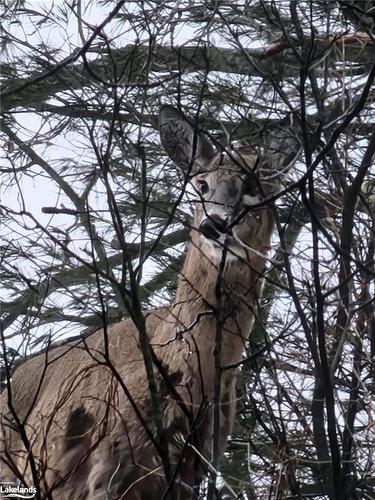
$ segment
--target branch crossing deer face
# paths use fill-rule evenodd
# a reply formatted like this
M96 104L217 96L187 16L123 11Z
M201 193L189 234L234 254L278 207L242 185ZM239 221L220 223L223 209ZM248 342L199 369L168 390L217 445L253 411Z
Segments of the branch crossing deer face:
M214 260L221 259L225 248L227 260L246 258L251 252L254 241L262 231L264 208L261 203L271 192L271 183L257 171L255 157L237 152L218 152L193 123L174 107L167 105L161 108L159 119L159 127L162 144L170 157L183 171L192 185L198 201L194 221L195 228L199 231L202 244L207 247L207 251Z

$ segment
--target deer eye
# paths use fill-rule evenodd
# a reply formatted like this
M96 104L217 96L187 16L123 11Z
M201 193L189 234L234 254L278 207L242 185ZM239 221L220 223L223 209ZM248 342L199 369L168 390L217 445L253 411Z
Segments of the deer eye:
M199 189L201 193L201 194L205 194L209 191L209 187L208 183L204 180L202 179L198 179L197 182Z

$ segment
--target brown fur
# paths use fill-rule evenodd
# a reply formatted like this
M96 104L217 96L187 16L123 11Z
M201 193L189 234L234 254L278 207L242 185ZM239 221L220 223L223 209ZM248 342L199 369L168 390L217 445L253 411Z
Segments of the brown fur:
M143 425L155 436L155 428L143 356L139 346L139 333L130 319L96 332L85 340L73 341L32 358L20 366L14 374L11 385L13 407L25 427L45 496L57 500L90 500L95 499L160 500L165 493L166 483L160 457ZM216 258L212 245L196 231L205 215L200 202L196 209L190 243L173 305L146 313L146 326L151 345L166 375L166 379L154 368L165 438L168 442L170 461L175 480L174 494L181 499L193 498L206 467L200 456L211 459L212 410L215 384L214 353L218 329L218 319L222 321L221 367L226 367L241 362L245 339L250 335L264 267L264 255L269 247L272 230L272 216L267 208L248 213L238 225L238 235L244 244L238 257L228 259L220 275L220 258ZM220 443L222 452L233 425L236 405L235 386L237 369L222 370L220 408ZM28 483L33 483L27 453L19 433L8 425L13 419L6 407L7 393L2 398L3 423L6 451ZM180 113L169 107L166 111L180 127L186 126ZM115 373L104 361L105 335L108 339L108 351ZM221 185L216 196L224 197L225 185ZM206 207L215 207L213 194ZM139 415L135 412L128 395L139 410ZM9 478L13 474L5 469L3 474ZM171 151L175 144L168 141L167 145ZM163 135L168 139L168 128ZM217 168L212 175L218 177Z
M29 437L33 444L33 453L46 467L46 480L50 488L57 487L58 499L105 498L98 495L99 487L105 488L118 467L117 475L112 479L113 493L109 498L118 498L129 487L129 491L123 499L150 498L150 492L158 492L154 498L161 498L165 488L160 460L122 390L107 367L98 365L94 357L100 360L104 347L104 331L98 331L83 342L69 344L33 358L19 367L15 373L12 382L14 408L21 419L30 412L26 425ZM155 352L171 377L175 374L176 386L186 405L196 417L199 408L203 416L198 421L202 452L209 460L211 421L209 405L213 401L214 381L214 352L216 331L216 321L212 310L217 304L215 289L218 277L218 264L211 263L196 230L192 230L192 239L181 275L174 305L147 313L147 327ZM263 258L252 254L247 262L231 261L226 266L222 281L222 309L228 316L223 325L223 339L221 353L222 366L227 366L239 362L243 351L243 343L250 333L258 287L257 282L264 266ZM150 401L142 354L138 347L138 332L129 319L108 328L110 357L145 419L150 424ZM184 414L166 389L161 404L164 425L170 438L171 462L178 463L190 430ZM221 402L222 408L221 437L223 449L232 428L235 411L235 370L223 371L222 387L226 388ZM257 250L263 253L269 244L272 224L270 214L265 210L262 219L257 221L260 230L265 233ZM179 477L192 481L194 486L193 453L190 449L180 467ZM8 439L8 451L22 450L23 446L18 435L12 432ZM82 429L68 430L73 414L83 408L76 424ZM26 453L17 453L16 461L19 467L25 467ZM76 446L68 446L70 433L76 440ZM189 494L183 489L182 498L189 498ZM35 391L43 377L39 394ZM43 372L47 360L49 368Z

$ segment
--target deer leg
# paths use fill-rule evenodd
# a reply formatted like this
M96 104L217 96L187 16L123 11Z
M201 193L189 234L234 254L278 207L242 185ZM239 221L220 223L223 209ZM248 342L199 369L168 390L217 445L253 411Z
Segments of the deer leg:
M160 489L161 480L157 473L160 468L157 464L153 464L152 455L147 456L146 466L142 466L136 463L133 455L125 445L120 441L112 442L108 440L104 445L96 450L92 457L92 467L87 481L88 489L88 493L87 500L161 500Z
M85 498L87 491L86 486L86 482L91 466L90 448L95 420L91 413L87 412L85 408L81 406L72 411L68 419L62 445L61 451L59 455L58 468L59 472L54 479L57 484L56 493L58 498L62 500L80 500Z

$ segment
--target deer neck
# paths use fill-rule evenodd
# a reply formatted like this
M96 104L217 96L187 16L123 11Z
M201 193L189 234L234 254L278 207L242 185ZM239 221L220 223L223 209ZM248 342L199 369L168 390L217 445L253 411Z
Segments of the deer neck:
M240 361L242 352L244 348L244 341L249 335L253 319L253 313L260 289L261 277L264 266L264 259L258 255L250 256L247 262L239 259L231 260L222 266L219 258L214 260L207 244L203 242L196 230L192 230L191 241L181 275L174 304L172 309L176 324L177 331L180 337L185 338L188 343L191 338L195 347L202 355L206 354L211 357L216 345L218 328L221 336L222 364L226 366Z

